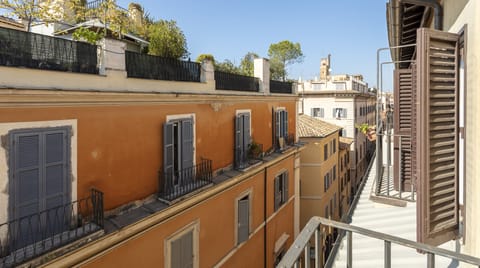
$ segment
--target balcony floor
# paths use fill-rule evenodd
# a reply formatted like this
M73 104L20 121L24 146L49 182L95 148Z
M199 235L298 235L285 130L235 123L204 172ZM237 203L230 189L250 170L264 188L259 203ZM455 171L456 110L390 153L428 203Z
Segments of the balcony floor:
M359 201L353 212L351 225L353 225L404 238L409 240L416 241L416 202L407 202L406 207L391 206L374 202L369 198L375 180L376 166L374 162L369 173L365 186L362 191ZM353 267L384 267L384 245L383 241L367 237L353 233ZM413 249L397 245L392 243L391 250L391 261L392 267L427 267L427 259L426 255L420 254ZM334 262L333 267L346 267L346 238L341 241L340 247ZM446 258L439 256L435 256L435 267L458 267L458 263ZM460 247L453 240L439 247L453 251Z

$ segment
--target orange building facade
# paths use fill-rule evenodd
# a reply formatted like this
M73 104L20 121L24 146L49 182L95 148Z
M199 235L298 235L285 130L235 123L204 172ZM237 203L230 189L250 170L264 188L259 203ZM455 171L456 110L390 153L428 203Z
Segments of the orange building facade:
M273 267L293 241L299 229L298 216L299 153L302 148L295 143L296 129L296 94L293 90L276 92L274 88L269 89L269 82L256 77L257 91L219 89L214 78L213 66L207 62L202 65L201 82L155 81L128 77L128 71L111 67L107 61L104 76L7 67L0 66L0 78L4 81L0 90L0 134L2 138L0 184L0 242L16 246L15 250L24 252L33 243L48 241L53 245L33 255L18 255L5 247L0 248L0 264L26 264L51 266L116 267ZM27 221L37 229L45 228L53 218L55 227L48 237L34 237L22 228ZM86 234L94 226L95 232L79 239L65 240L64 236L73 232ZM22 77L30 77L29 81L22 81ZM1 224L12 221L16 224Z

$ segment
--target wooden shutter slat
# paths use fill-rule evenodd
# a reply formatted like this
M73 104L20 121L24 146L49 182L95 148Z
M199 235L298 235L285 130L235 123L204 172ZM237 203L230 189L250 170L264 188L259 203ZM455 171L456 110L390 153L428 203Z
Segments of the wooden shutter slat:
M458 92L457 88L458 70L457 66L458 54L458 35L427 29L419 29L417 33L417 94L416 98L418 111L416 115L419 119L416 124L416 153L418 163L415 176L418 180L417 221L417 237L418 241L436 246L454 238L458 229L458 201L457 197L458 177Z

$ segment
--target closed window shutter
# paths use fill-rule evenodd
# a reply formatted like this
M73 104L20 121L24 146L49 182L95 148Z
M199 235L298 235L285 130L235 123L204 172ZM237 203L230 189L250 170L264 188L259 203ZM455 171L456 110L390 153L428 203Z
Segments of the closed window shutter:
M247 240L249 235L249 200L250 199L247 198L240 200L238 202L238 244L239 244Z
M278 177L276 177L274 181L274 211L277 211L280 205L281 199L280 182L280 178Z
M243 154L243 158L242 160L246 162L247 160L247 154L249 146L251 142L250 119L250 114L248 113L244 114L243 115L243 144L242 148Z
M318 116L316 112L315 108L311 108L311 115L314 117Z
M280 112L282 111L276 111L275 114L275 131L276 129L275 134L278 139L281 135L281 123L280 125L281 119L281 114Z
M174 125L168 122L164 124L164 145L163 143L164 153L163 161L164 163L164 175L165 173L164 179L167 181L164 181L163 190L170 189L173 185L174 159L174 142L173 131Z
M332 117L335 118L336 118L336 110L334 107L332 110Z
M174 268L178 267L181 268L186 268L193 267L194 252L193 251L193 232L191 231L179 238L171 242L171 247L170 245L171 253L170 259L171 263L171 267Z
M343 109L343 118L346 118L347 116L347 109Z
M283 136L286 137L288 136L288 113L287 111L283 111L284 116L283 120L284 124L284 127Z
M284 189L283 192L282 190L284 196L283 197L283 201L286 202L288 201L289 195L289 183L288 172L286 172L283 177L284 181L283 185Z
M418 86L417 133L418 147L417 156L418 162L417 177L419 182L418 186L417 217L417 238L421 242L433 245L438 245L455 238L459 223L458 212L458 99L458 35L450 33L421 28L417 32L417 72Z
M182 169L189 168L193 166L193 120L191 119L186 119L181 121L182 125Z
M394 85L395 99L394 118L395 122L394 127L394 132L403 137L399 138L398 136L394 138L394 186L397 191L400 183L402 190L409 190L412 182L412 156L411 145L412 125L415 121L415 119L412 115L413 105L412 101L413 87L413 74L412 69L402 69L394 71Z
M320 117L324 118L325 114L324 116L324 108L320 108Z
M234 147L235 155L235 163L236 167L240 167L242 160L242 134L243 134L241 130L242 121L242 117L238 114L235 118L235 149Z

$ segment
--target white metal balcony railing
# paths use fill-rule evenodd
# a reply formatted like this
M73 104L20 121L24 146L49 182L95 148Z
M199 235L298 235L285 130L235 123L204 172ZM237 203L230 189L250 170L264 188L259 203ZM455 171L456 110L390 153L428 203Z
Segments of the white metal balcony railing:
M353 263L352 252L352 233L360 234L365 236L384 241L384 267L391 267L392 256L391 251L392 244L396 244L405 247L411 248L421 252L425 253L427 260L427 267L431 268L435 267L435 256L437 255L461 262L471 264L480 267L480 259L478 258L455 252L412 241L402 238L374 231L340 222L334 221L319 217L312 217L298 236L277 267L301 267L303 261L303 267L311 267L312 263L316 267L324 267L322 256L322 236L321 227L325 226L339 229L341 238L346 232L347 240L347 267L351 268ZM314 245L309 245L313 237ZM311 257L311 248L313 248L314 253Z

